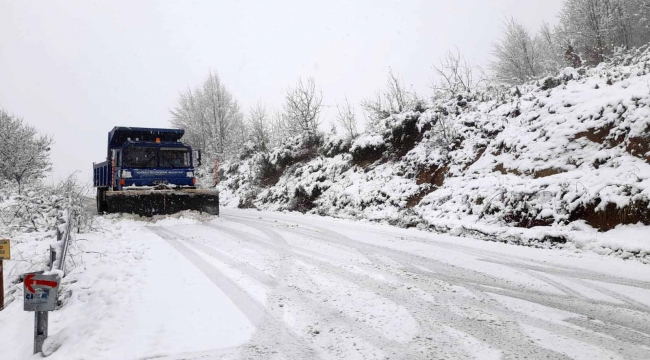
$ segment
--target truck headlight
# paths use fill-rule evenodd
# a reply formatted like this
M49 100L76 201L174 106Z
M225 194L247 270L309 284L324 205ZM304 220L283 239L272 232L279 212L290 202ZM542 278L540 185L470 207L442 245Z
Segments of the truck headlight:
M190 171L186 173L186 176L189 177L194 177L194 173L191 171Z
M132 178L132 175L130 171L126 170L122 170L121 173L121 177L124 178Z

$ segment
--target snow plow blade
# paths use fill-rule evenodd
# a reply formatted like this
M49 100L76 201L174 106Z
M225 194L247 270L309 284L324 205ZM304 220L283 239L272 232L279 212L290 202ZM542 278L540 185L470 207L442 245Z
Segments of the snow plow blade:
M142 216L147 216L173 214L185 210L193 210L215 215L219 215L219 199L218 192L214 190L196 189L187 189L185 190L146 190L110 191L106 192L106 209L108 213L125 213L136 214Z

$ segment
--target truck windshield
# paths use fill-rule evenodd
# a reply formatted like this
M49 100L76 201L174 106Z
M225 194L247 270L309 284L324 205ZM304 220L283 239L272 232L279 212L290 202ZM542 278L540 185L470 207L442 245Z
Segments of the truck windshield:
M184 148L160 148L160 166L164 168L181 168L190 166L190 158L188 149Z
M153 168L157 167L157 148L153 147L128 147L124 150L123 159L123 167L132 168Z

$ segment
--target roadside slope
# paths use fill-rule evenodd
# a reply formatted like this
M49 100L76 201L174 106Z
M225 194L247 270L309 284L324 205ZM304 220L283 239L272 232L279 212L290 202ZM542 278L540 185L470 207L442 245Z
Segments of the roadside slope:
M340 217L381 221L406 227L420 227L437 231L533 246L573 247L649 261L650 244L639 236L629 241L615 240L621 236L601 237L597 232L606 232L622 225L631 225L618 230L630 235L643 233L637 226L650 226L650 50L645 48L616 58L593 69L566 69L561 74L516 88L418 104L412 111L387 117L378 124L374 132L362 135L353 142L333 136L324 139L317 137L295 138L267 154L246 150L240 159L222 167L220 187L222 203L227 206L307 212Z

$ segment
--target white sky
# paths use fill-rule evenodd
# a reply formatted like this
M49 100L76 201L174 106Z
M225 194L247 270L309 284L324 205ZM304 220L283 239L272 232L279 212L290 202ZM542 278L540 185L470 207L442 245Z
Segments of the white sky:
M491 43L500 36L504 19L511 15L535 30L544 20L554 24L563 0L428 0L390 1L386 0L206 1L56 1L0 0L0 106L56 138L52 152L54 170L51 180L57 180L80 170L80 180L91 181L91 163L105 160L107 132L114 126L169 127L170 112L181 90L198 85L211 70L217 72L245 109L260 98L272 109L281 105L286 88L300 77L314 76L324 95L324 105L333 106L345 96L356 104L383 86L389 67L401 74L407 84L420 94L426 95L432 73L431 66L449 49L456 47L473 63L486 67L490 59ZM333 119L329 113L325 123Z

